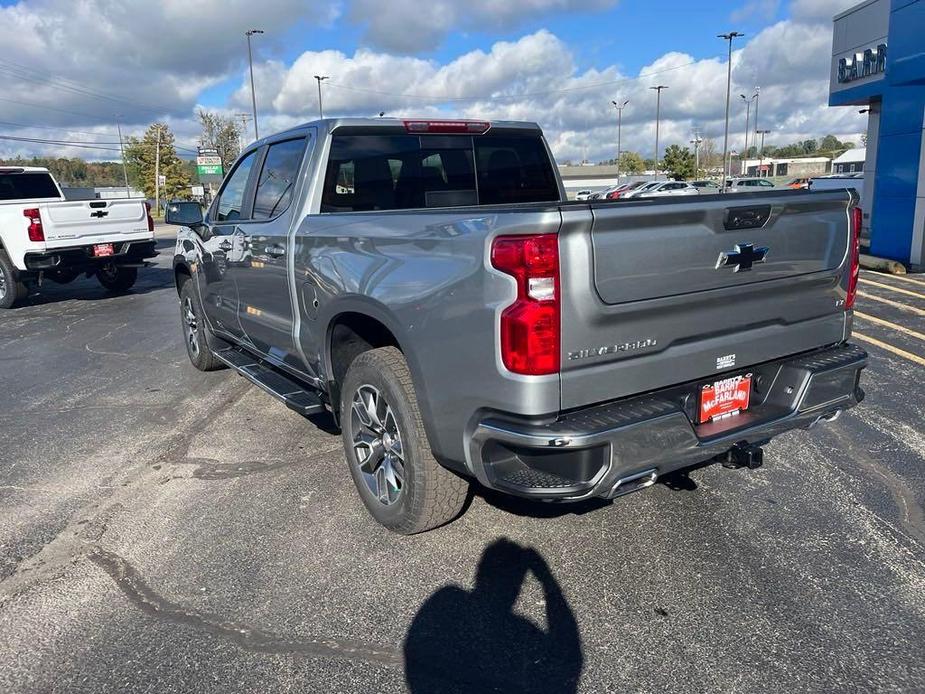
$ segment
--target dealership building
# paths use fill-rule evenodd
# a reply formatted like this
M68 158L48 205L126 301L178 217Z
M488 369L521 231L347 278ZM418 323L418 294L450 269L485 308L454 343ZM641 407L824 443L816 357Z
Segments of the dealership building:
M853 106L868 113L867 145L864 172L863 192L865 224L869 229L871 254L900 261L918 267L925 265L925 0L867 0L835 16L831 70L829 106Z

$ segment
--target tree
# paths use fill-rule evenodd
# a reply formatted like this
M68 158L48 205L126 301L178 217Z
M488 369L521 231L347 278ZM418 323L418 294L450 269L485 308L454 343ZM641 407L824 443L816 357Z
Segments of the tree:
M695 158L693 153L686 147L683 148L676 144L672 144L667 147L664 154L662 164L662 169L667 172L670 176L676 180L683 180L695 176Z
M818 149L818 145L816 139L808 139L802 142L802 147L803 153L808 155L815 153Z
M711 138L703 138L700 147L700 168L708 172L716 168L721 168L721 153L718 152L715 140Z
M620 169L621 173L630 174L638 174L645 170L644 162L642 158L638 153L630 151L621 152L620 161Z
M160 187L160 200L181 199L188 198L190 194L191 177L187 168L177 155L174 144L175 139L166 123L155 123L148 127L142 138L128 137L125 146L126 165L134 185L141 188L149 198L155 198L155 168L159 168L159 174L167 179Z
M241 132L240 125L231 117L224 116L220 114L208 112L200 109L198 115L201 127L201 138L202 146L215 149L222 161L223 170L228 171L240 153L240 140Z

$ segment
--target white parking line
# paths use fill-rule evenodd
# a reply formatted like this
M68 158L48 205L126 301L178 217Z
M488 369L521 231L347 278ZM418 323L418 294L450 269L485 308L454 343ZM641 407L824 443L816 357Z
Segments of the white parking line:
M920 315L925 316L925 310L871 294L864 292L858 291L857 296L879 302L884 304Z
M910 329L898 324L855 310L854 315L864 320L884 326L890 329L898 331L916 338L925 341L925 333L921 333Z
M885 275L882 273L868 273L869 275L884 278L889 277L889 279L898 280L920 286L925 287L925 275L920 278L915 278L904 275Z
M889 290L895 292L919 298L925 299L925 294L905 289L874 281L861 278L858 282L865 284Z
M922 366L925 366L925 358L906 351L894 346L858 332L853 332L852 336L860 340L871 344Z

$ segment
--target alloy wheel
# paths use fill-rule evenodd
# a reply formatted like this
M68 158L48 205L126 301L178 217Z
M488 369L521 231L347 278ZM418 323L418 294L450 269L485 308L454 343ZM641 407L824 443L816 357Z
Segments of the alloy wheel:
M404 487L405 471L405 457L400 430L392 408L378 389L370 385L361 385L353 396L350 418L355 461L367 487L380 503L387 506L398 502Z
M182 310L186 341L188 349L193 357L198 357L200 350L198 336L198 320L192 306L191 300L188 296L184 299Z

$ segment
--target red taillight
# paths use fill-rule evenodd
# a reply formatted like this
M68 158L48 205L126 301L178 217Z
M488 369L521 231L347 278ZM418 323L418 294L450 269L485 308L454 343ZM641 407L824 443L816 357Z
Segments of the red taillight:
M856 206L850 209L851 231L849 252L850 254L849 279L845 304L845 309L852 309L854 305L856 297L860 266L860 241L863 215L860 207Z
M560 315L558 238L556 234L497 237L492 243L491 266L517 279L517 298L501 314L501 358L506 368L515 374L538 375L558 373L560 366Z
M483 134L489 130L491 126L490 122L480 121L420 120L406 120L402 122L408 132L421 133L464 134Z
M148 231L153 232L154 230L154 221L151 214L151 206L149 202L145 201L144 203L146 210L147 223L148 227Z
M28 231L28 237L31 242L43 242L45 239L43 227L39 208L23 209L23 216L29 220Z

